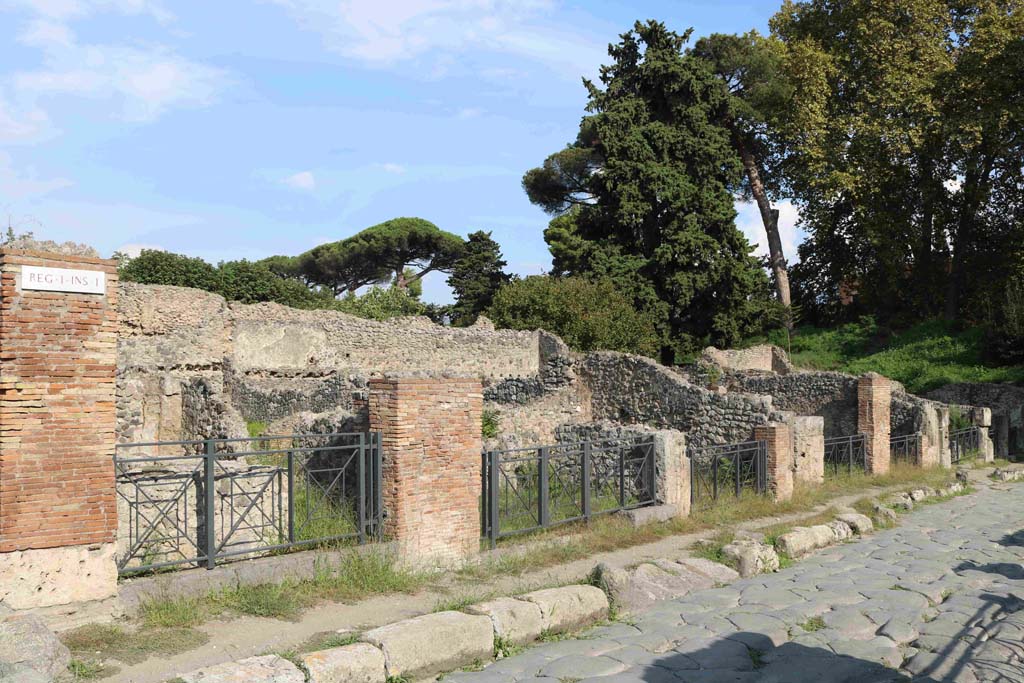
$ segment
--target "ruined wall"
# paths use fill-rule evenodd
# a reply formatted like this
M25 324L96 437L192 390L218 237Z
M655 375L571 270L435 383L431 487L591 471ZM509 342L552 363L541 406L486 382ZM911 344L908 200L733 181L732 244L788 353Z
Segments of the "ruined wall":
M837 372L796 372L791 374L729 373L723 381L729 390L772 396L774 408L802 415L815 415L824 417L825 438L857 434L857 377Z
M679 374L647 358L612 352L596 352L588 355L580 362L577 371L591 392L592 416L594 420L608 420L628 424L645 424L659 428L675 429L687 433L688 444L695 447L749 440L754 427L782 417L774 408L771 397L731 393L721 394L692 384Z
M992 435L995 440L996 454L1000 457L1014 457L1024 453L1024 387L1010 384L980 383L954 383L926 392L926 397L949 404L986 407L991 409L993 424Z
M785 351L775 345L763 344L743 349L732 349L724 350L713 347L706 348L702 354L702 360L712 363L727 371L750 371L771 372L783 374L795 371Z
M246 423L264 422L273 431L293 426L296 414L357 410L355 395L365 392L369 376L389 372L440 372L451 370L478 375L490 386L492 398L521 403L570 383L568 352L558 339L541 332L496 330L485 320L470 328L445 328L421 317L379 322L330 311L305 311L268 303L252 305L229 303L217 295L189 288L122 283L120 288L117 392L118 436L121 442L246 436ZM197 417L203 413L217 413L204 422Z

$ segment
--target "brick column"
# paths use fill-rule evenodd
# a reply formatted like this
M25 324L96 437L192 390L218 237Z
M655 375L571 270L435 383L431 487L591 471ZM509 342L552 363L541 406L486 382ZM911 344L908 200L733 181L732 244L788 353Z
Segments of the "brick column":
M874 475L886 474L890 468L890 422L891 400L891 383L889 379L877 373L867 373L858 379L858 432L866 436L867 472Z
M481 450L482 385L478 378L418 377L390 375L370 381L369 408L370 429L382 432L384 525L385 534L397 543L404 558L418 563L453 564L479 552L480 540Z
M116 594L116 568L113 559L117 518L112 458L115 440L115 398L117 277L115 261L44 253L0 250L0 601L15 609L28 609L110 598ZM38 267L62 269L58 271L38 271Z
M794 485L793 474L793 447L792 434L789 425L782 423L773 423L754 428L754 440L767 441L767 481L769 489L776 501L786 501L792 497Z
M691 480L689 459L686 454L685 435L681 432L670 430L655 431L656 458L660 469L660 478L659 487L662 493L663 503L677 507L677 517L688 517L691 509Z

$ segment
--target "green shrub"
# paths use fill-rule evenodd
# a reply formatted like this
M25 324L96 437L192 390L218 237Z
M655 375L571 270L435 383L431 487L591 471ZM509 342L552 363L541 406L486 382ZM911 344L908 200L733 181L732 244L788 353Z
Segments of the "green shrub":
M497 438L499 432L500 425L499 416L499 411L491 409L486 409L482 411L481 432L482 438L487 439Z
M1024 363L1024 280L1016 276L1007 281L1001 297L987 326L985 338L986 350L991 360L1002 363Z
M359 296L350 294L334 303L333 308L349 314L364 318L380 320L403 316L424 315L426 311L426 305L413 295L395 286L387 287L373 286L364 294Z
M498 290L486 315L499 327L523 330L543 329L558 335L572 348L582 351L603 349L648 355L653 355L658 347L658 336L652 319L634 308L631 302L608 281L592 281L577 277L530 276L507 285Z

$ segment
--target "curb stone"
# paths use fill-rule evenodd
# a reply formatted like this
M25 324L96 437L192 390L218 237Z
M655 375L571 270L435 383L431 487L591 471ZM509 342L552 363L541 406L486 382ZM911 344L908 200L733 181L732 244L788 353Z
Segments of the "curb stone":
M264 655L224 663L190 672L179 677L185 683L305 683L305 674L291 662L277 655Z
M386 679L385 654L376 647L367 643L355 643L353 644L310 653L303 656L302 660L309 674L310 683L379 683Z
M604 591L593 586L581 585L574 585L560 588L539 590L520 596L522 600L535 603L541 610L543 630L552 633L559 633L577 630L591 623L608 618L610 607L608 597Z
M387 677L405 677L411 680L417 680L465 666L477 661L490 660L494 652L494 631L491 619L486 616L453 611L445 611L411 618L371 630L362 635L362 640L380 649L383 653Z

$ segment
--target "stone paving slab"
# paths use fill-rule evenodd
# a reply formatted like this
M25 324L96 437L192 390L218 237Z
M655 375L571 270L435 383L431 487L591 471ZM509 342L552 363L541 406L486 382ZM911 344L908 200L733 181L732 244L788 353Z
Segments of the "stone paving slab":
M692 593L682 598L661 601L633 615L629 621L595 628L579 640L545 644L499 662L479 672L453 674L445 679L467 683L565 681L587 683L880 683L893 681L1024 682L1024 485L994 488L984 485L976 493L935 505L916 505L913 512L901 517L900 526L814 553L784 571L739 580L726 587Z

